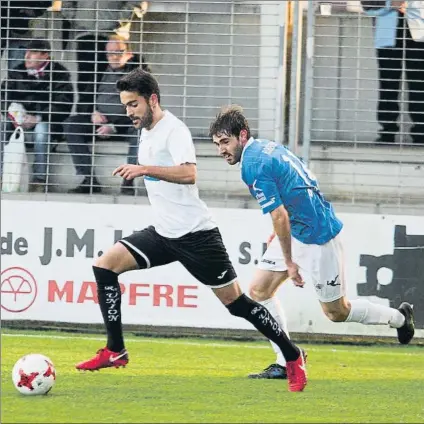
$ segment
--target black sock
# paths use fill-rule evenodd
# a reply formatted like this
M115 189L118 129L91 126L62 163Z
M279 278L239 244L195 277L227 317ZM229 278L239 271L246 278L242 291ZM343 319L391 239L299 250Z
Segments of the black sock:
M233 302L227 306L229 312L233 315L244 318L254 325L257 330L270 340L274 342L281 350L286 361L293 361L299 358L300 350L287 336L283 329L279 325L266 308L248 297L244 294L243 294Z
M93 266L93 271L96 279L98 299L103 318L107 332L107 348L114 352L120 352L124 347L123 334L121 318L121 293L117 274L112 271L106 269Z

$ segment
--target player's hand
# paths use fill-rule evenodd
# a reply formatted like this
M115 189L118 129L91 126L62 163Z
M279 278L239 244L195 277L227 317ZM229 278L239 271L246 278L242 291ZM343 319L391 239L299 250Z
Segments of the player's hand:
M299 268L297 264L293 262L289 262L291 263L287 264L288 277L291 278L295 286L300 287L304 287L305 282L304 282L302 277L299 272Z
M267 247L269 247L269 246L273 240L275 238L276 234L274 231L269 237L267 241Z
M124 178L124 179L131 180L135 178L147 175L147 170L145 166L139 165L126 164L120 166L113 171L112 175L114 176L118 175Z

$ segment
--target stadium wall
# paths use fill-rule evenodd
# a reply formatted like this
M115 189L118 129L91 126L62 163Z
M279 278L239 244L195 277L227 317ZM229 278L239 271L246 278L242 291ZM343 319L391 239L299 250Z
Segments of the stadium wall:
M1 309L3 322L35 322L84 328L88 324L102 323L96 297L96 287L91 268L94 259L121 237L150 224L153 220L151 208L144 205L97 204L4 200L2 204L1 225ZM415 305L418 338L424 338L424 267L424 218L411 216L358 214L343 213L339 215L345 224L343 235L345 247L347 289L351 298L366 297L378 303L395 306L405 299ZM235 333L253 329L249 324L230 315L208 289L196 281L179 263L148 270L129 272L121 276L124 323L135 326L151 326L153 332L163 327L192 328L195 332L203 328L218 332L228 330ZM271 223L257 210L229 209L212 209L243 287L247 287L271 229ZM285 306L291 332L309 335L322 335L391 337L395 331L383 326L363 326L354 323L336 324L329 321L322 313L311 285L302 290L287 282L280 290L278 295ZM32 219L27 219L30 210Z

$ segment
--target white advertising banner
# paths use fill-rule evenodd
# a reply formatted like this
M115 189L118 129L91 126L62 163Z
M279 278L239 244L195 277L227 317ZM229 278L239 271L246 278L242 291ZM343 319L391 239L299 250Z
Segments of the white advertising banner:
M151 224L151 211L149 206L133 205L92 204L4 200L1 206L1 311L3 320L33 320L78 323L101 323L102 319L96 297L96 285L91 268L94 260L118 239ZM348 293L350 298L366 297L376 302L397 307L402 300L414 302L419 337L424 337L424 217L353 214L338 214L345 224L343 235L345 250ZM127 324L243 329L252 328L248 322L230 315L209 289L198 282L178 263L152 269L129 272L120 276L123 321ZM212 209L221 231L231 259L237 271L241 285L246 291L271 230L271 221L258 210L230 209ZM311 285L299 290L288 280L279 290L278 295L285 309L291 331L342 334L395 335L395 330L382 326L362 326L358 324L332 323L323 315Z

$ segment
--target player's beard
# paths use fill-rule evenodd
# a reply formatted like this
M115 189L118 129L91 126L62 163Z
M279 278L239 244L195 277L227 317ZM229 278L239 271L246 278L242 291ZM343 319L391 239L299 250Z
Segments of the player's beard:
M138 118L140 122L139 127L140 129L144 128L148 129L152 126L153 120L153 111L149 104L148 103L146 113L140 118L136 117Z
M234 164L236 164L240 162L243 150L243 146L240 141L240 143L237 146L237 147L233 155L233 160Z

